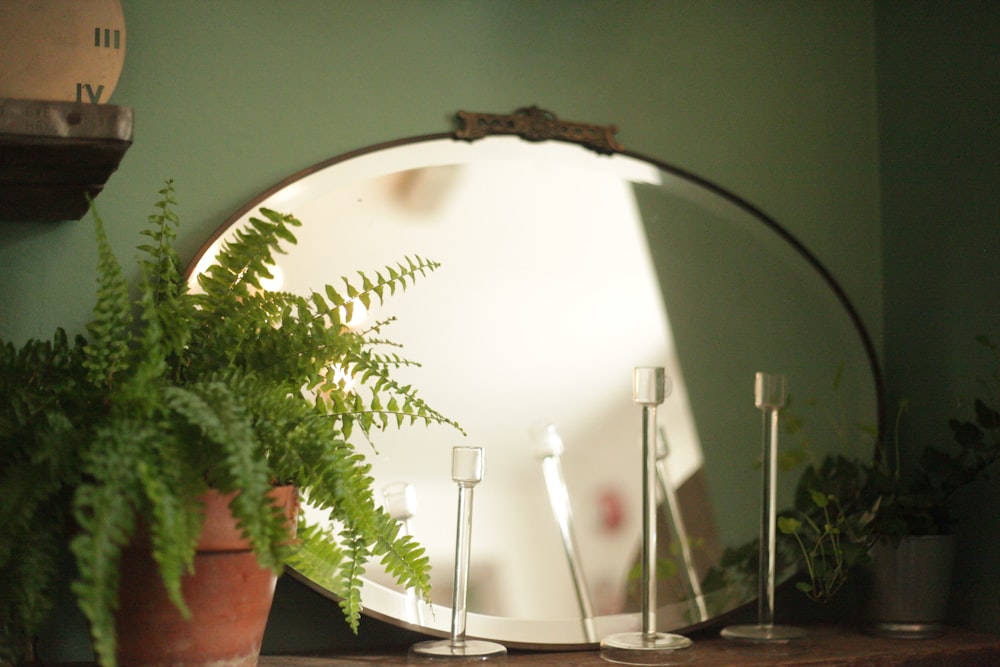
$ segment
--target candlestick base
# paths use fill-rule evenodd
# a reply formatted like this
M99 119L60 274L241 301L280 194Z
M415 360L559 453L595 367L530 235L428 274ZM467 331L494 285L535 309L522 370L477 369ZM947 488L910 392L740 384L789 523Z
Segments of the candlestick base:
M503 645L485 640L466 639L460 640L442 639L419 642L411 646L408 653L408 663L446 661L453 663L470 662L483 662L488 661L506 663L507 650Z
M655 633L651 636L641 632L630 632L611 635L601 642L601 656L605 661L622 664L635 665L674 665L690 663L694 658L694 652L689 650L693 643L689 638L680 635L665 633Z
M757 625L739 625L726 627L719 633L723 638L751 643L783 643L788 644L807 640L807 633L799 627L780 625Z

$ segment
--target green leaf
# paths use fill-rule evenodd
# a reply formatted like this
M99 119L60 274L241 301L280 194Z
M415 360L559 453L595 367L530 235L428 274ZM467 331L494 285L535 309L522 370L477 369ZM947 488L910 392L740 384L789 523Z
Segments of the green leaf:
M810 496L813 503L820 509L825 509L829 504L831 496L813 488L810 492Z
M782 516L777 518L777 524L778 528L783 534L794 535L800 530L802 523L799 519L787 516Z

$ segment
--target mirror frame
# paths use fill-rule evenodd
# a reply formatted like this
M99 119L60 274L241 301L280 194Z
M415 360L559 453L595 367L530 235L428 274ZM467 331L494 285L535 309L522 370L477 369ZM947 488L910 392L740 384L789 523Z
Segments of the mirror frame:
M796 237L769 215L740 196L710 180L677 166L622 147L615 138L616 127L563 121L551 112L535 107L524 107L508 115L458 111L455 116L458 126L455 130L406 137L371 145L343 153L296 172L260 192L231 215L200 248L188 268L189 277L203 256L233 225L278 192L315 173L364 155L401 146L448 139L471 142L494 135L515 135L529 142L557 141L578 144L601 155L619 154L645 163L721 198L765 225L805 260L833 293L847 315L862 346L872 375L878 432L882 433L884 422L884 380L875 347L859 313L842 287L825 265ZM540 620L485 616L469 612L469 627L490 628L489 632L477 632L474 636L500 641L511 648L558 650L593 648L596 643L554 641L550 639L565 634L568 623L578 628L583 619ZM362 589L365 615L410 630L433 636L449 637L451 609L435 604L433 618L410 622L412 603L401 593L365 579ZM640 614L633 612L595 618L598 636L634 629ZM333 593L290 567L290 575L324 596L337 599ZM717 623L720 616L679 630L691 630ZM751 599L724 615L755 604Z

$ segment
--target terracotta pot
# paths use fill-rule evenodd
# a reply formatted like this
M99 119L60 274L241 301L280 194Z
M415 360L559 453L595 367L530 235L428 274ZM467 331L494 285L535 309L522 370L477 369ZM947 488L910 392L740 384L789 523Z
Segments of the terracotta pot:
M917 639L930 638L944 634L955 547L955 535L904 536L897 546L884 539L875 544L871 551L871 561L862 568L860 588L863 620L869 633L884 637Z
M138 540L123 552L116 629L118 637L118 662L123 667L255 667L276 583L276 574L259 566L248 542L242 538L228 506L232 496L211 491L203 497L206 507L206 519L195 560L193 573L182 578L182 592L192 617L185 620L169 599L148 546ZM275 488L272 494L293 523L297 509L297 496L295 486Z

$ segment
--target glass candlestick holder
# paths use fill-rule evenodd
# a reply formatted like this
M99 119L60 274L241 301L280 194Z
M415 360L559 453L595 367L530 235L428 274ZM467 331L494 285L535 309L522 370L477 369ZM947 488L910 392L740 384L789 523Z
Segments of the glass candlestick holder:
M450 638L419 642L411 646L408 653L408 662L446 661L453 662L473 662L490 661L506 663L506 646L490 641L466 638L467 598L471 541L473 489L483 478L484 462L483 448L475 447L453 447L452 477L458 486L458 516L451 631Z
M776 491L779 413L786 403L786 378L782 375L758 372L755 377L755 406L762 411L762 482L758 572L758 622L754 625L738 625L725 627L720 633L723 638L756 644L795 645L803 649L802 644L807 637L805 631L797 627L774 624L776 560L776 524L777 506Z
M642 495L643 499L642 578L642 628L640 632L623 632L608 636L601 643L601 657L608 662L636 665L662 665L687 663L695 657L689 649L693 643L689 638L675 634L658 632L656 628L656 528L657 434L656 409L666 398L669 381L662 367L638 367L633 372L633 400L642 407Z

